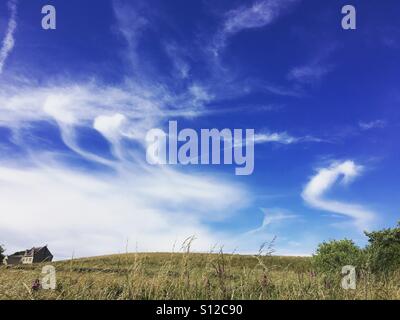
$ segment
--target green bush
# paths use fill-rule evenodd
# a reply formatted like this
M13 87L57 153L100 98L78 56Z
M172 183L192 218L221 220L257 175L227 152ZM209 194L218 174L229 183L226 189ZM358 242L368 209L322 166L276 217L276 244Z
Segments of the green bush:
M400 221L396 228L390 228L372 232L365 232L369 243L364 249L357 247L352 240L344 240L324 242L320 244L312 260L314 267L319 271L330 273L339 273L344 265L351 265L355 267L359 270L361 269L376 274L385 274L400 270Z
M4 253L5 250L4 250L3 246L0 245L0 266L2 264L4 257L3 253Z
M313 258L313 264L315 268L319 271L326 273L341 273L342 267L347 265L351 265L357 268L359 268L363 266L364 257L362 249L355 245L352 240L345 239L343 240L333 240L328 242L324 242L319 245Z
M400 223L394 228L390 228L368 233L369 232L364 232L369 239L369 243L365 250L366 254L368 258L368 264L372 272L377 273L387 273L395 271L400 269Z

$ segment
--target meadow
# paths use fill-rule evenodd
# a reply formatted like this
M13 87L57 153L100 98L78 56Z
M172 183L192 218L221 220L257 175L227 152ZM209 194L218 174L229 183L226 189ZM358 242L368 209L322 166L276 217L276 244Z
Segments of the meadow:
M341 275L326 275L315 271L310 257L284 257L261 254L252 256L218 253L199 254L185 250L179 253L130 253L56 262L51 264L56 268L57 285L56 290L32 290L33 281L42 277L41 272L43 265L0 267L0 299L40 299L95 300L110 299L114 300L201 299L213 300L220 299L277 299L281 300L306 299L400 299L400 273L395 273L390 276L375 276L371 274L358 274L356 290L344 290L341 286Z

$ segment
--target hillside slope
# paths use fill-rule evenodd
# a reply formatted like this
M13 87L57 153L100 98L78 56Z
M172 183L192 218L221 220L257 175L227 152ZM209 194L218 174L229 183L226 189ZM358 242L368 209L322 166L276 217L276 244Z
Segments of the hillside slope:
M42 265L6 267L0 267L0 299L214 299L356 299L375 298L396 299L400 298L400 289L395 280L382 283L368 279L368 286L360 285L358 290L348 292L340 287L340 277L334 278L314 273L310 257L249 256L216 254L176 253L147 253L145 254L123 254L55 262L57 285L56 290L32 290L33 280L42 278Z

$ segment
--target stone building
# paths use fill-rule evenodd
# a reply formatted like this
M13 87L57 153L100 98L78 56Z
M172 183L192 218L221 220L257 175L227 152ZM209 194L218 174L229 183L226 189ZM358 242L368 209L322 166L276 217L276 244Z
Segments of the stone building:
M7 265L30 264L48 262L52 262L53 256L49 250L46 246L40 247L34 247L30 249L23 251L17 252L4 258L3 263Z

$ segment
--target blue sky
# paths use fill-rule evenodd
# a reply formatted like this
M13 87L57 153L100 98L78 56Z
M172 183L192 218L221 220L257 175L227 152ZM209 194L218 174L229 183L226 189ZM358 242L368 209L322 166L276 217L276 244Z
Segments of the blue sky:
M8 0L0 4L0 239L9 251L47 243L58 258L120 252L128 250L167 251L190 235L196 235L194 250L208 251L214 245L245 253L257 251L260 245L276 236L275 249L277 254L311 255L317 244L327 239L351 238L361 245L366 244L362 231L391 226L399 220L400 176L398 138L400 131L400 94L398 89L400 64L400 4L396 1L350 1L357 11L357 30L343 30L341 9L349 1L275 0L243 1L165 1L79 0L25 1ZM151 166L147 164L144 137L149 129L167 127L169 121L177 120L180 128L256 129L255 170L251 176L235 176L233 166ZM53 4L57 11L57 30L43 30L41 8L46 4Z

